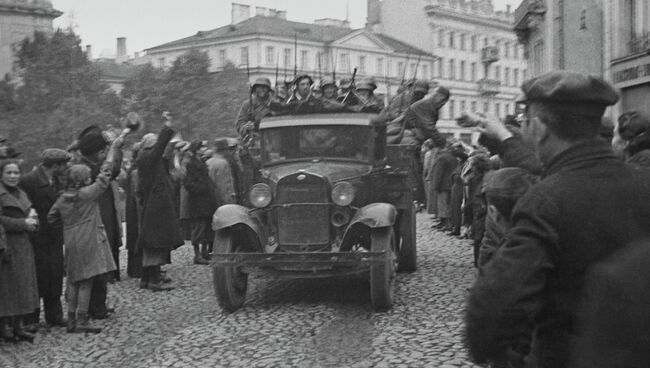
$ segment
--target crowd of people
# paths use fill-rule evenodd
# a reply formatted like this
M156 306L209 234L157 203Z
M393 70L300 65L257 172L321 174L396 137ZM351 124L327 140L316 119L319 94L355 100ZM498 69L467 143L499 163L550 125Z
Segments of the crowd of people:
M170 252L189 240L194 247L194 264L208 264L212 245L211 218L217 207L223 204L239 202L242 194L241 179L244 170L238 154L239 140L232 138L218 138L214 142L196 141L183 141L177 131L175 119L167 111L163 115L164 124L158 134L149 133L127 150L124 145L128 136L136 127L128 127L117 133L94 126L84 129L67 149L49 148L41 152L40 163L27 173L23 173L20 159L13 149L2 148L3 159L0 165L0 339L12 342L33 340L41 318L41 299L46 326L65 327L69 333L98 333L102 330L92 325L90 319L105 319L115 311L107 305L107 283L120 281L119 251L122 246L122 224L126 221L127 276L140 279L140 288L155 291L171 290L170 281L160 266L171 263ZM64 275L66 280L65 295L67 318L61 301ZM131 158L124 159L124 152L131 152Z
M612 293L638 289L638 280L650 278L638 260L648 260L650 225L650 116L637 110L624 113L613 126L603 116L606 108L618 102L618 91L600 78L562 71L544 74L522 84L521 112L502 121L466 111L458 120L460 126L474 126L482 133L476 145L447 138L436 129L439 111L451 94L439 85L430 94L428 81L409 81L387 105L373 93L377 86L372 79L333 81L325 78L316 84L309 75L299 75L290 86L272 86L267 78L256 80L234 123L240 138L218 138L214 142L181 140L172 114L165 112L159 134L147 133L130 150L131 158L123 159L125 139L138 125L129 125L116 135L91 125L67 149L49 148L42 152L39 165L24 175L15 149L1 146L0 183L0 338L6 341L34 341L32 333L40 320L41 299L47 325L65 327L68 332L100 333L88 320L105 318L115 311L107 305L107 283L121 280L119 250L122 246L122 220L126 221L127 276L140 278L140 288L155 291L171 290L170 280L160 267L171 262L170 252L189 240L194 250L194 264L208 264L212 247L211 219L216 209L223 204L246 204L245 191L257 178L259 159L255 154L259 125L264 116L290 113L327 112L374 112L387 125L387 143L422 146L418 167L422 175L420 194L437 230L472 240L477 277L467 300L465 338L472 360L498 367L551 367L644 366L646 346L640 343L650 330L648 314L629 304L648 305L650 298L639 292L627 294L619 307L636 318L632 321L599 304ZM66 277L67 319L61 302L64 273ZM608 286L614 274L617 287L601 288L603 279ZM122 193L126 196L124 216L119 212ZM617 341L604 335L603 330L617 337ZM615 331L628 331L623 338ZM606 261L609 267L596 267ZM638 273L622 272L631 268Z

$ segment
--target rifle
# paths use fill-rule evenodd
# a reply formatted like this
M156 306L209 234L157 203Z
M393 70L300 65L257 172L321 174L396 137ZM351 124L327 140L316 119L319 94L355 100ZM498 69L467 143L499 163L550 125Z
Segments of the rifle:
M321 69L321 54L319 51L318 56L318 76L319 80L322 80Z
M419 55L417 61L416 66L413 77L413 82L417 81L416 80L418 70L421 59L421 55Z
M297 59L298 61L297 54L297 32L294 32L294 78L297 77Z
M354 91L354 85L357 72L357 68L355 67L353 71L352 77L350 81L350 89L346 94L342 101L342 103L345 103L348 99L351 94L354 95L359 101L359 99Z
M276 63L275 78L275 82L276 94L277 92L278 81L279 75L279 54L280 53L276 54Z
M336 83L336 71L338 55L338 51L337 51L333 59L332 71L333 75L333 79Z
M405 81L406 70L410 59L410 55L411 54L407 53L407 57L406 62L403 68L402 79L401 77L400 87L402 87L404 85Z

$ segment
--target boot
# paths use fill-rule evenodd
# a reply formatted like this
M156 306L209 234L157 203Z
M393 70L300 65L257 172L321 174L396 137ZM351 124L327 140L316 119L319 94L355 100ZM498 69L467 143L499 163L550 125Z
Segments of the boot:
M34 339L34 335L31 334L25 331L21 317L14 317L14 336L17 341L26 341L32 343L33 343Z
M98 327L95 327L90 324L88 314L83 312L77 312L77 321L75 329L75 332L84 333L100 333L102 329Z
M168 291L173 289L173 287L165 285L162 281L161 276L161 271L159 266L151 267L150 269L148 289L154 292L163 291Z
M12 330L9 325L10 319L5 317L0 317L0 337L3 341L8 342L16 342L15 337Z
M76 316L75 312L68 312L68 318L66 324L66 329L67 333L74 333L76 329Z
M208 244L202 244L201 247L201 254L203 258L207 261L209 261L211 257L210 254L211 253L209 248Z
M194 264L205 265L210 263L203 257L202 253L199 249L199 245L193 245L194 253Z

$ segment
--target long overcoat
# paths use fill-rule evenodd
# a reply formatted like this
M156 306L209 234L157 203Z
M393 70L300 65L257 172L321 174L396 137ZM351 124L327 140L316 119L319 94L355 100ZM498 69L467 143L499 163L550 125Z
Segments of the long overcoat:
M215 191L215 185L210 178L207 165L197 157L193 156L187 160L186 167L186 173L182 181L182 185L187 191L188 213L190 219L207 218L211 218L218 206Z
M139 192L142 199L142 217L137 246L138 251L144 248L151 249L165 249L172 250L184 243L181 234L179 222L174 204L171 181L168 168L169 163L163 157L167 145L174 135L174 130L164 126L158 136L156 143L150 148L141 150L137 159L137 164L140 181Z
M591 266L627 244L650 235L650 170L629 165L616 158L606 142L594 140L577 143L557 156L546 166L545 177L518 201L511 218L514 225L496 251L491 261L485 265L470 293L467 310L466 336L471 355L476 362L497 361L513 349L524 356L531 349L526 363L531 367L566 367L572 341L577 337L577 311L586 271Z
M66 191L58 199L48 214L48 223L56 224L62 221L65 243L66 276L70 282L74 283L113 271L116 267L100 213L98 200L109 186L108 178L100 175L96 179L95 183L75 191Z
M454 156L452 154L450 150L442 150L436 158L433 164L431 175L431 181L432 189L438 192L447 191L451 191L452 183L452 174L458 165L458 159Z
M27 196L22 190L18 190L18 196L9 193L4 185L0 184L0 224L5 228L7 248L4 252L10 252L10 262L0 265L0 317L21 315L32 313L39 307L40 303L39 299L33 248L30 242L25 220L28 216L31 204Z
M38 165L36 169L20 177L20 186L27 195L38 215L39 223L38 233L30 234L30 240L33 246L36 266L39 296L45 298L61 297L64 272L63 239L63 232L61 228L51 226L47 221L47 215L58 196L58 189L50 183L42 167Z

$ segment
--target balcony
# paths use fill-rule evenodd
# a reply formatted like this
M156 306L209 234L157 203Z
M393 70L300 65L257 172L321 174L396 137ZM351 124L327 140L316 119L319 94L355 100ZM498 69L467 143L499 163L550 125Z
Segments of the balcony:
M546 5L544 0L523 0L519 7L515 11L514 20L514 29L521 43L525 43L531 31L538 28L543 21L543 17L547 10Z
M479 85L479 93L482 95L495 95L499 93L500 92L500 88L501 82L497 80L489 79L482 79L478 81Z
M482 63L486 64L490 64L498 61L499 59L499 50L500 49L495 46L489 46L481 49L481 59Z
M650 33L646 32L633 38L628 42L629 48L629 54L631 55L650 52Z

